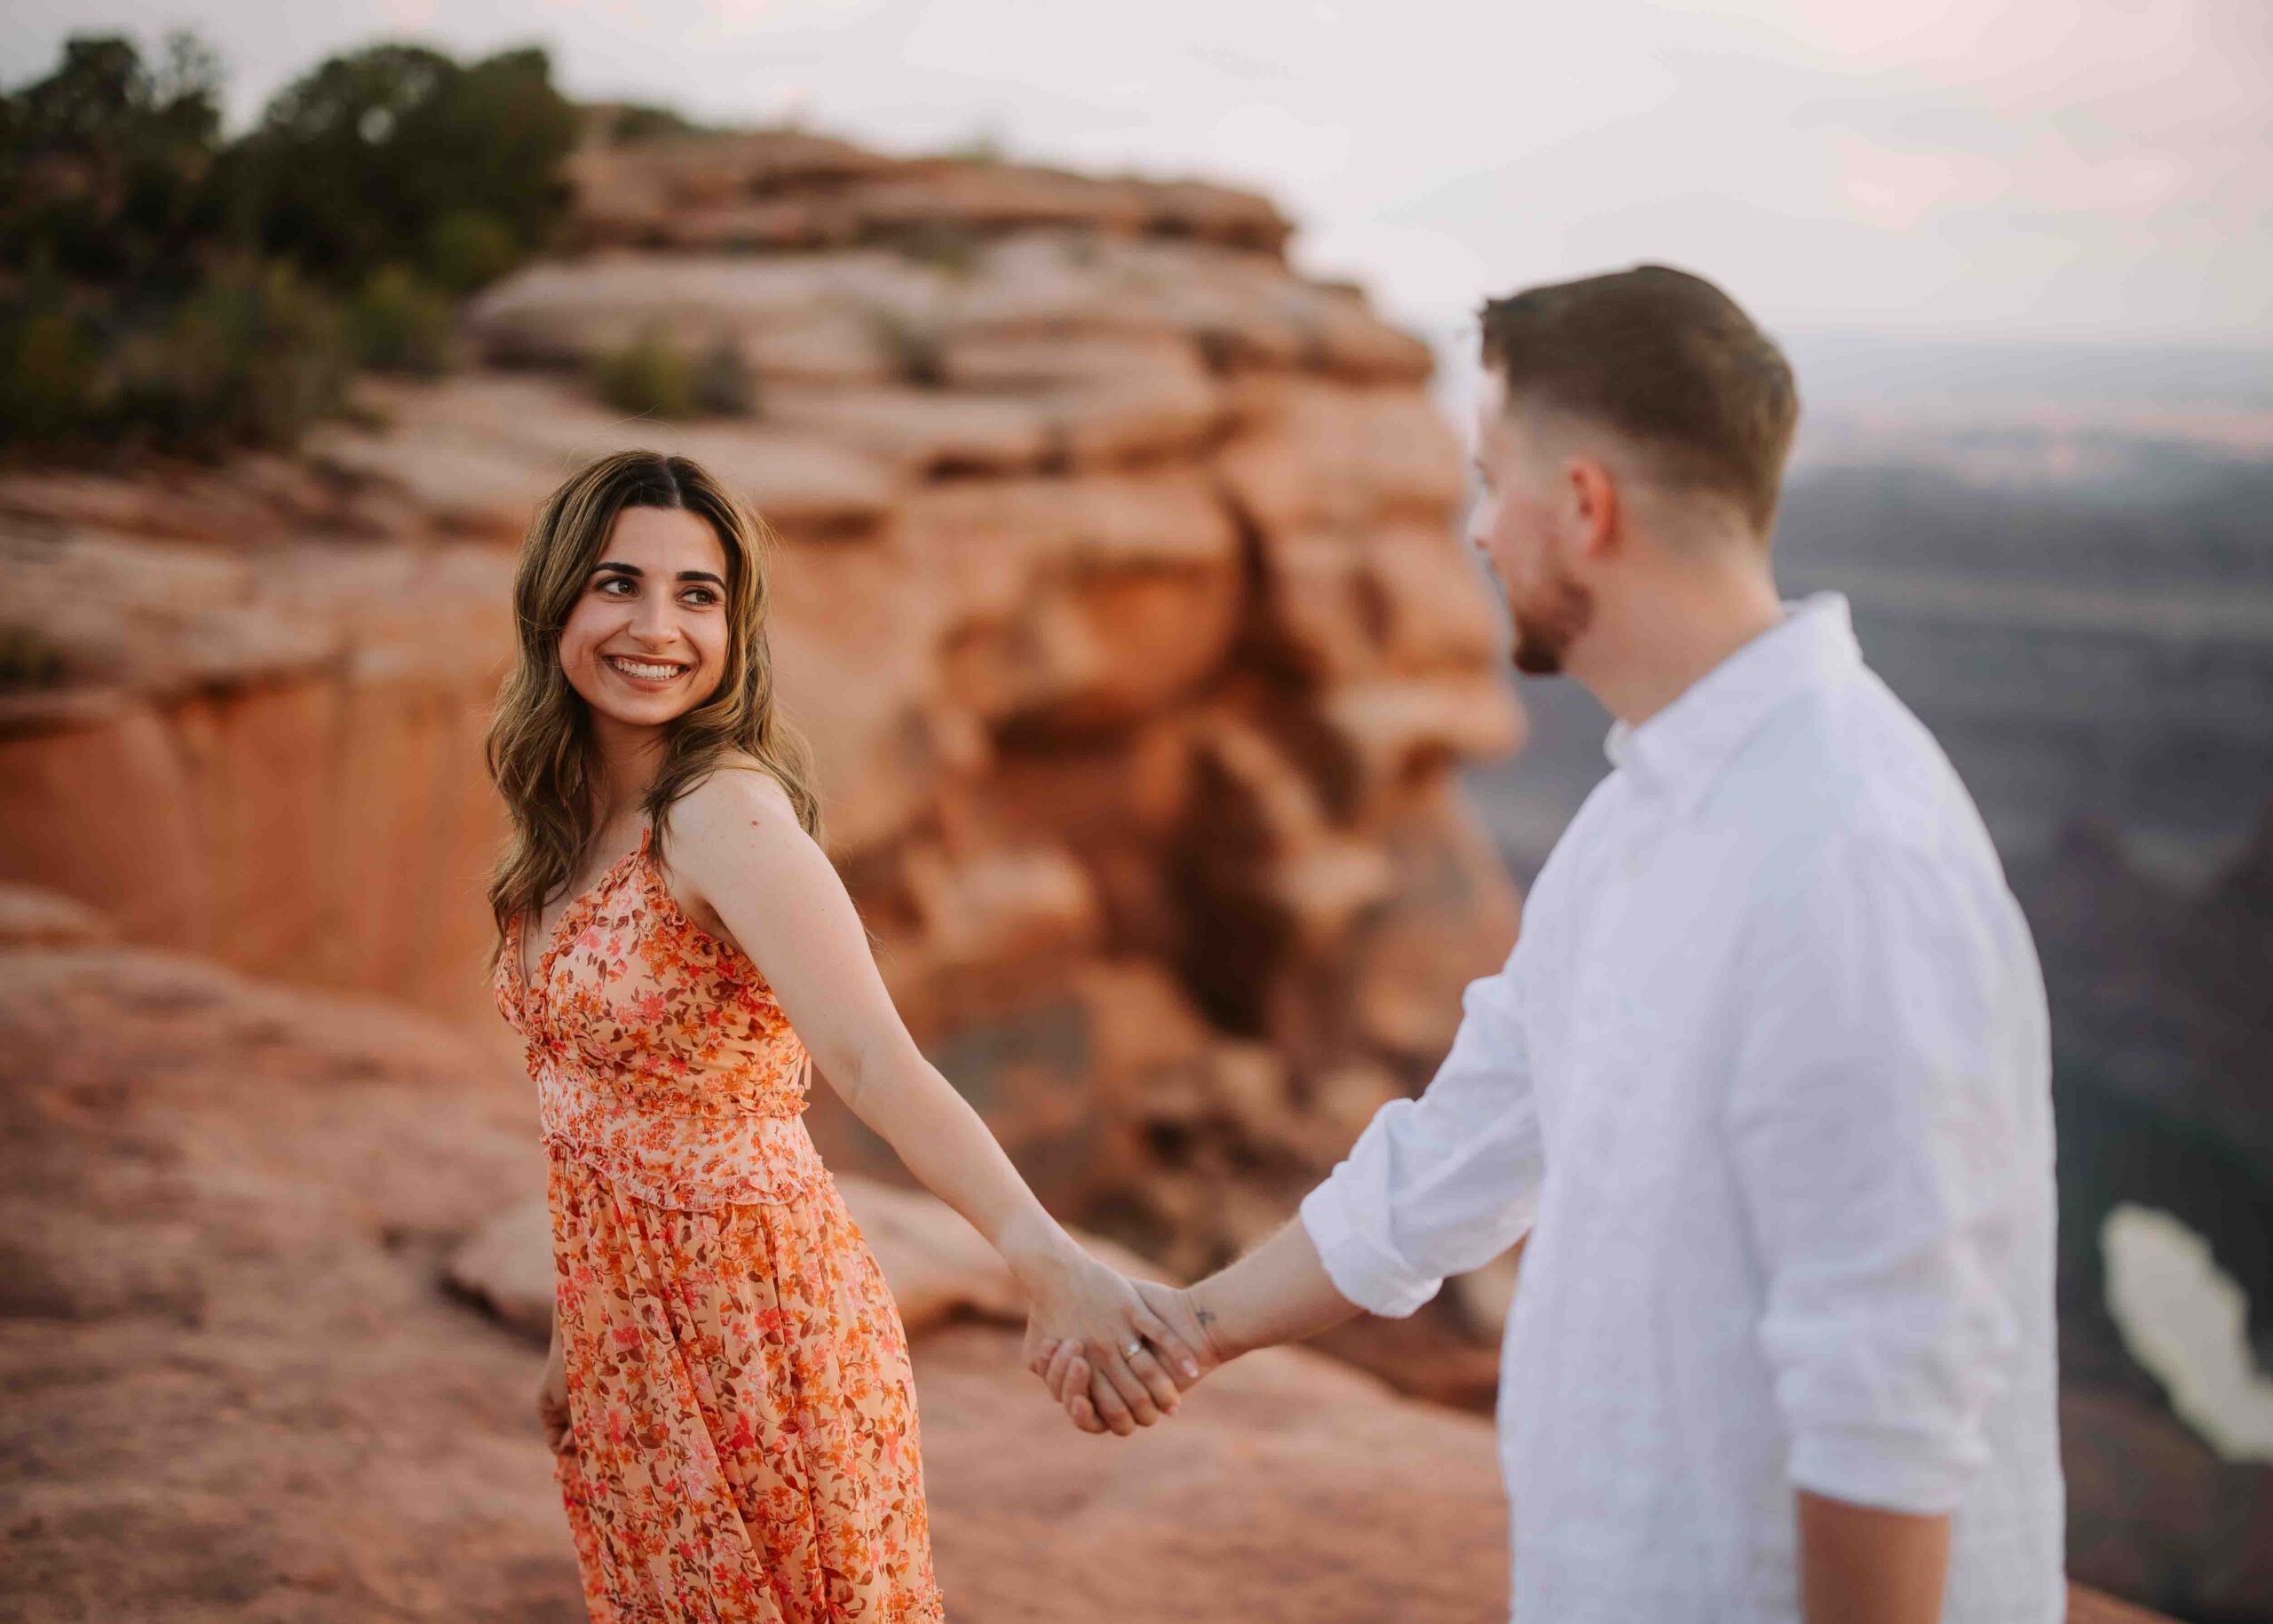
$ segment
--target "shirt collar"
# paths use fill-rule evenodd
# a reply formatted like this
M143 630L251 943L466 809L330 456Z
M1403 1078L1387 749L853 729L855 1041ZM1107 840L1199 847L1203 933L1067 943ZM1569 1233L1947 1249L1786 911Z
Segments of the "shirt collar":
M1672 796L1683 812L1691 810L1741 747L1784 701L1819 686L1860 661L1847 598L1826 590L1785 605L1785 619L1737 650L1639 726L1613 723L1604 748L1612 764L1647 792Z

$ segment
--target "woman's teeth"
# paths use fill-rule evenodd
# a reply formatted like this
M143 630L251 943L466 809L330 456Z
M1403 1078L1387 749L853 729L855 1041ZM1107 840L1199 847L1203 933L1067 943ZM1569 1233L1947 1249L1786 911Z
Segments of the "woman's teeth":
M606 656L608 662L617 669L641 680L654 681L669 680L682 673L686 668L677 664L636 661L615 656Z

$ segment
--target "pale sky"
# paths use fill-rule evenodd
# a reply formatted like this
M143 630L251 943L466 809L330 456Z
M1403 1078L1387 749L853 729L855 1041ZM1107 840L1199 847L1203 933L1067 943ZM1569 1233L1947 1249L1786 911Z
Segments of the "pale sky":
M285 80L329 52L386 36L416 36L463 56L539 40L570 95L654 99L721 123L783 118L903 152L991 136L1012 156L1089 169L1200 175L1261 186L1301 222L1295 254L1306 270L1358 279L1393 315L1440 337L1461 324L1485 294L1653 257L1712 275L1775 329L1853 329L1921 337L2273 343L2273 0L1147 0L1142 4L1037 0L16 0L0 48L0 78L11 86L47 70L67 33L122 30L151 45L167 28L193 26L221 51L239 123Z

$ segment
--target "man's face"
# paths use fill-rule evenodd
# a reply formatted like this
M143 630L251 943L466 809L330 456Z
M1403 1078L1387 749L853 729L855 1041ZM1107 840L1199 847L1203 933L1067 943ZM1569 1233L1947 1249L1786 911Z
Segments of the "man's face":
M1564 463L1543 440L1538 421L1532 414L1509 415L1503 376L1486 368L1477 417L1475 468L1481 487L1469 521L1470 541L1483 555L1503 589L1513 625L1512 663L1531 676L1561 673L1571 645L1583 633L1594 613L1593 597L1571 571L1577 544Z

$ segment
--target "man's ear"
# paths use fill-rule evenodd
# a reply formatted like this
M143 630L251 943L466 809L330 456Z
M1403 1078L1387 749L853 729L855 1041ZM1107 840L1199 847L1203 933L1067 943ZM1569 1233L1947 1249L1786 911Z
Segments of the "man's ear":
M1614 546L1619 530L1619 493L1611 471L1603 463L1588 457L1576 457L1566 465L1566 502L1578 553L1597 560L1606 558Z

